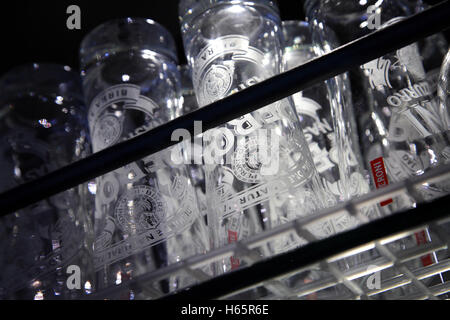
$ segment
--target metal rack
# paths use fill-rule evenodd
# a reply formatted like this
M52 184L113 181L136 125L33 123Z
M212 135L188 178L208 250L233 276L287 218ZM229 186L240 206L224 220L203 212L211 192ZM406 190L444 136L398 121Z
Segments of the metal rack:
M448 252L450 240L450 216L446 206L450 200L450 195L437 199L432 202L419 204L416 208L372 221L358 214L361 207L378 203L384 199L394 197L400 194L417 194L416 189L425 182L435 182L444 181L450 178L450 165L445 165L419 177L401 182L365 195L308 217L295 220L249 238L209 252L200 256L194 256L183 261L144 275L136 277L126 283L91 295L90 299L96 299L116 296L121 293L132 290L135 295L143 294L146 298L180 299L201 299L238 298L240 293L260 287L264 287L267 293L262 299L282 299L300 298L325 289L341 284L348 289L346 296L330 296L336 299L368 299L383 292L411 284L415 285L418 289L400 298L433 298L450 292L450 279L431 287L424 286L421 281L450 270L450 256ZM328 219L344 211L356 217L362 224L356 228L319 241L305 229L319 220ZM257 254L255 249L290 232L294 232L309 242L306 246L264 260ZM201 270L202 266L232 256L246 261L248 266L212 279ZM198 285L167 295L152 285L158 282L183 273L195 278ZM389 244L405 238L427 227L433 235L431 243L404 250L393 251ZM283 280L305 272L319 262L321 270L327 270L327 276L308 283L292 287L288 287ZM337 262L374 249L380 252L380 256L342 272L336 267ZM362 286L354 281L392 267L396 268L390 277L382 280L380 288L371 290ZM422 256L439 252L442 257L437 263L411 270L406 263Z
M448 249L450 238L448 225L449 213L446 207L450 201L450 195L428 202L422 202L416 187L431 181L442 181L450 177L450 164L437 168L424 175L383 188L306 218L298 219L246 239L132 279L120 285L87 296L92 299L109 298L121 293L132 290L136 297L156 299L210 298L240 298L249 296L259 299L270 299L313 298L325 292L328 298L351 299L392 298L421 299L447 298L450 287L450 281L445 274L450 268ZM6 215L19 209L73 187L175 144L170 138L175 129L183 128L193 133L195 121L203 121L203 132L293 94L314 84L347 71L394 50L449 27L450 3L446 1L423 12L343 46L306 64L262 82L233 95L153 129L146 133L122 143L113 146L45 176L0 194L0 216ZM407 194L419 201L416 208L371 221L359 213L360 207L376 203L400 194ZM359 227L321 240L316 239L304 228L321 219L328 219L345 211L360 221ZM307 241L307 245L264 260L255 252L257 247L288 233L294 233ZM236 255L245 262L245 266L218 277L211 278L201 270L200 266L231 256ZM152 284L180 273L188 273L197 283L186 290L168 294L162 292ZM395 243L410 236L425 227L432 234L432 241L423 245L397 250ZM437 263L412 269L410 263L427 254L437 255ZM370 254L372 258L353 267L341 269L340 265L352 257L360 256L365 253ZM361 284L379 271L382 277L381 286L373 289ZM294 279L304 279L303 274L315 274L318 269L326 272L301 283L295 283ZM339 296L332 296L335 291L339 289ZM399 295L396 290L403 290Z

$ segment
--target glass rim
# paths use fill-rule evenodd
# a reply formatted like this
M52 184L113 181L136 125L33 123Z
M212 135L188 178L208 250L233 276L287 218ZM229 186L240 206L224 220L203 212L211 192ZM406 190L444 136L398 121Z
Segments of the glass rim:
M148 38L157 36L158 35L163 37L164 41L159 38L159 42L155 41L148 41L129 46L130 49L138 48L142 50L149 50L157 54L163 55L171 59L176 63L178 63L178 54L175 40L173 36L166 27L151 18L139 17L121 17L107 20L99 24L86 34L81 41L79 49L79 54L80 64L84 65L85 57L94 54L101 47L109 48L113 49L116 45L116 44L113 38L117 33L118 30L109 30L109 32L103 32L105 29L114 27L121 23L125 25L140 25L149 27L147 28L141 28L140 32ZM90 43L88 42L98 40L99 44L94 49Z
M190 6L188 2L193 0L180 0L178 8L178 15L180 24L188 23L195 19L199 14L216 6L226 4L236 4L256 6L264 6L269 9L273 11L276 15L279 15L279 11L278 4L276 0L199 0L195 2Z

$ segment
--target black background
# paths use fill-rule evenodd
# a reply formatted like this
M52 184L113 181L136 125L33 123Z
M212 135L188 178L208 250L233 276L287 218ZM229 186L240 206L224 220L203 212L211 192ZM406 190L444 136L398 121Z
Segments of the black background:
M78 51L81 40L87 33L100 24L110 19L126 17L141 17L153 19L167 28L177 41L180 64L185 62L178 17L178 0L148 0L144 1L130 0L121 1L107 0L96 0L22 1L7 0L12 2L0 5L1 23L1 35L0 39L3 53L1 58L0 73L6 72L13 66L30 62L52 62L66 64L78 69ZM299 19L303 17L302 8L302 1L283 1L278 1L284 18L291 19ZM69 16L66 12L67 7L72 4L77 4L81 10L81 30L69 30L66 26L66 21Z
M178 52L180 63L184 63L185 59L180 34L177 10L178 0L148 0L144 1L130 0L119 1L109 0L80 0L26 1L8 0L0 2L0 43L2 54L0 58L0 74L8 71L11 67L25 63L34 62L51 62L70 65L78 70L78 51L80 42L85 35L99 24L111 19L125 17L141 17L153 19L167 28L173 35L178 45ZM282 20L305 19L302 7L303 0L278 0ZM66 26L66 21L69 16L66 12L67 7L73 4L78 5L81 9L81 30L69 30ZM433 4L440 1L431 0L427 3Z

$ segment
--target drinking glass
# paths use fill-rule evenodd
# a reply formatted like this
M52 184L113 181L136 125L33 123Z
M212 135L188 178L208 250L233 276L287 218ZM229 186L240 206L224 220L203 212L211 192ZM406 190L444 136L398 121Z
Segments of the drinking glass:
M446 112L439 107L421 57L417 42L375 59L350 71L351 83L360 140L366 168L371 174L371 178L376 189L413 176L420 175L441 164L448 162L449 142L447 129L442 114ZM406 16L416 13L419 7L408 5L404 2L388 0L384 1L349 1L307 0L304 4L306 15L314 31L316 41L323 39L329 30L333 30L341 43L346 43L365 35L400 21ZM389 213L414 207L417 202L431 200L450 192L449 183L434 183L430 182L418 187L414 195L404 194L380 203L382 210ZM400 250L427 243L431 240L428 230L422 230L411 237L389 244L393 249ZM411 268L423 267L437 261L434 253L407 263Z
M436 97L437 93L437 84L439 77L442 62L448 50L448 43L445 36L441 31L421 39L417 42L420 55L422 59L424 69L426 73L426 77L431 87L431 91ZM406 4L411 13L418 13L430 7L429 5L421 0L409 0L404 3Z
M450 128L450 121L449 117L448 110L450 110L450 95L449 97L450 91L450 85L449 81L450 73L450 49L445 56L441 66L438 84L438 90L437 88L438 93L440 108L441 113L443 117L446 128Z
M206 220L207 213L207 209L205 177L204 169L202 164L203 160L202 161L203 154L200 152L192 153L192 157L196 158L191 160L189 166L189 173L196 191L199 208ZM182 65L177 68L179 68L181 77L182 107L182 113L185 114L196 110L199 108L192 81L192 73L189 65ZM198 150L202 147L201 139L193 139L189 141L191 144L191 151Z
M96 182L95 240L95 266L99 276L99 288L103 288L179 261L191 255L207 252L209 244L201 233L204 222L199 211L194 189L185 164L177 158L183 158L183 149L175 145L98 178ZM130 139L175 118L182 114L180 76L177 66L177 57L174 40L165 28L153 20L141 18L126 18L109 21L92 30L82 41L80 52L85 98L89 108L89 124L95 152L117 143ZM165 293L179 288L179 278L170 278L153 285L161 292Z
M293 95L293 100L307 141L312 154L315 166L322 181L329 194L334 195L336 203L348 200L366 193L370 190L368 177L365 171L359 145L351 98L348 94L351 91L347 73L310 87ZM285 41L285 51L284 56L287 69L291 69L307 62L325 53L324 44L337 48L337 41L331 37L326 43L319 46L313 43L311 28L307 22L301 21L283 21L283 29ZM354 217L344 216L337 220L335 230L338 231L355 225L357 221ZM379 215L377 208L366 208L363 213L372 220Z
M327 195L321 185L290 97L264 107L204 133L203 138L203 160L206 178L206 192L208 204L208 224L214 248L240 240L298 217L309 215L326 205ZM198 103L201 107L237 92L283 71L283 38L278 9L273 1L197 1L188 0L180 2L179 11L184 46L188 62L192 70L192 80ZM264 257L291 249L306 242L294 233L287 237L279 238L260 248L260 256ZM226 258L215 267L216 275L235 269L245 263L234 256ZM329 227L324 222L309 229L319 237L321 229Z
M333 195L336 203L350 200L355 197L360 196L370 191L369 178L365 170L358 142L356 123L354 117L349 79L347 74L342 74L338 76L312 86L293 95L294 103L319 176L328 194ZM327 32L328 38L320 44L314 43L312 30L306 21L282 21L285 42L284 57L287 69L292 69L322 55L327 51L338 47L338 42L331 32ZM357 218L346 213L329 220L330 228L325 230L324 237L356 227L361 223ZM368 261L373 257L369 254L374 252L366 252L341 261L341 267L345 269L356 266L364 261ZM361 213L371 221L381 216L378 206L368 206L360 209Z
M354 70L352 74L352 86L354 95L358 101L355 108L359 124L360 137L367 168L371 171L373 181L377 187L413 176L422 174L448 160L448 139L444 133L446 129L442 120L438 106L430 84L427 79L421 56L419 54L418 45L414 43L364 64L358 71ZM327 28L334 30L343 44L376 30L400 21L404 17L414 13L410 8L396 1L367 1L363 3L359 1L338 2L325 0L309 0L304 3L307 15L317 34L324 33ZM430 200L448 192L449 186L430 183L420 188L419 192L424 200ZM414 206L415 200L408 197L402 197L389 202L388 208L395 210Z
M0 192L6 191L14 187L36 179L64 166L81 159L90 153L90 143L87 122L87 110L83 101L80 76L68 66L46 63L35 63L18 66L12 69L0 78L0 86L2 90L0 97ZM0 219L0 299L74 299L85 295L84 286L89 289L93 282L92 263L92 201L86 184L73 188L14 212Z

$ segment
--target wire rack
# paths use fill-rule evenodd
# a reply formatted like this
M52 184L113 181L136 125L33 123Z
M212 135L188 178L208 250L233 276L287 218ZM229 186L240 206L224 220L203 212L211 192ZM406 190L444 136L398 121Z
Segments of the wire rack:
M87 295L86 299L114 299L125 296L140 299L391 299L448 299L450 290L450 259L448 247L450 239L449 195L426 202L420 195L419 188L425 183L438 183L450 179L450 165L443 165L424 174L383 188L307 217L300 218L254 236L130 279L116 286ZM1 217L26 206L88 181L174 144L169 137L175 129L183 128L193 133L195 121L202 121L204 131L215 127L269 104L289 96L314 84L340 74L385 54L449 27L450 3L446 1L421 13L350 43L308 63L267 80L151 130L139 136L101 151L64 168L0 194ZM404 194L415 200L415 205L408 210L384 215L371 221L361 213L361 209ZM343 214L351 215L358 223L352 230L346 230L323 239L316 239L307 227ZM304 240L304 245L271 257L262 257L260 249L272 242L292 234ZM237 270L212 277L204 267L232 257L238 258L243 262ZM179 285L176 291L161 290L160 283L180 278L189 279L187 284Z
M132 292L137 299L333 299L448 299L450 290L450 255L448 249L450 238L450 212L446 207L450 200L449 196L418 204L412 209L384 216L372 221L360 214L360 209L403 194L419 197L418 188L424 183L448 181L450 177L450 164L435 169L424 175L392 185L305 218L298 219L246 239L209 252L203 255L194 256L156 271L136 277L123 284L91 295L90 299L123 297L125 292ZM309 226L320 221L331 219L344 213L350 214L360 222L358 227L324 239L317 239L307 230ZM307 245L264 260L257 249L290 233L294 233L308 241ZM246 262L242 268L217 277L211 277L203 271L206 265L228 259L232 256ZM157 288L159 283L177 277L189 277L192 281L190 286L173 293L163 292ZM414 242L423 232L431 237L424 243Z

